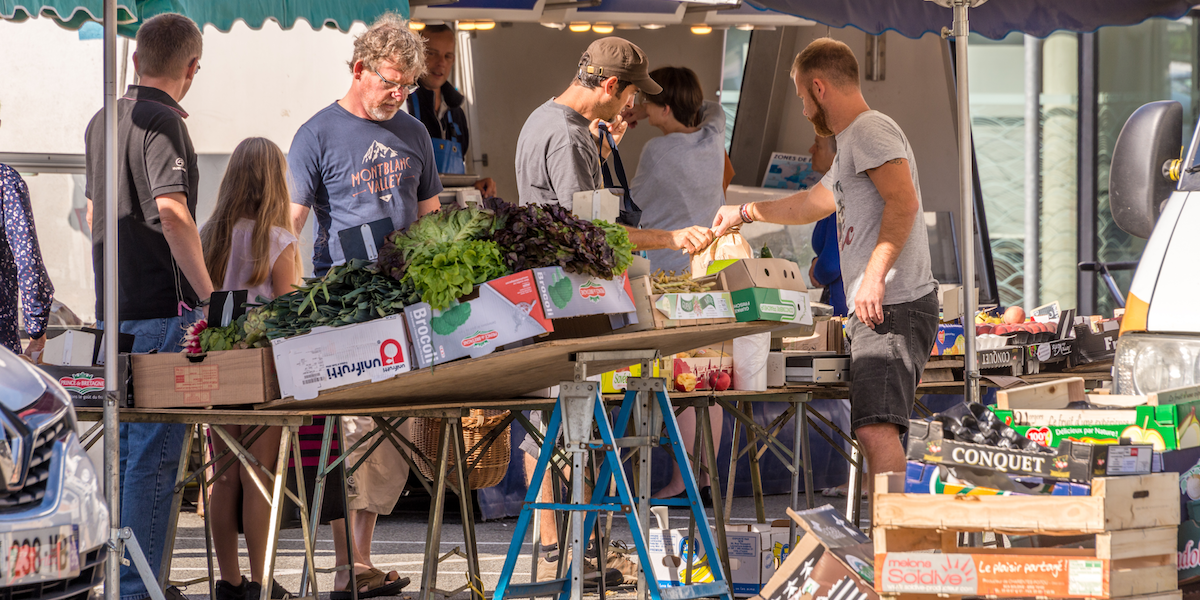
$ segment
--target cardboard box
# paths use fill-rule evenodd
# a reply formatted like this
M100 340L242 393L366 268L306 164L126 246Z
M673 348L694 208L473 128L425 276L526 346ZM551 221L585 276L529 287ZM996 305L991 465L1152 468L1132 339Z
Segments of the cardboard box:
M1115 357L1115 345L1119 335L1120 321L1116 319L1110 319L1093 321L1088 317L1078 317L1074 326L1075 337L1074 350L1068 361L1070 366L1076 366L1095 362L1110 361Z
M733 356L715 356L702 358L685 358L663 359L663 365L662 376L666 378L668 391L688 392L692 391L713 390L712 379L714 374L723 373L729 377L732 383L733 371ZM696 377L695 385L690 389L682 388L678 380L679 376L684 374L690 374Z
M844 321L835 318L826 320L817 320L813 325L813 334L805 337L782 337L778 349L773 346L772 350L795 351L830 352L837 354L846 354L844 331ZM775 338L773 333L772 342Z
M981 370L1003 370L1010 373L1014 376L1022 376L1024 369L1024 353L1020 347L982 350L977 351L978 365Z
M1200 519L1200 503L1194 502L1189 502L1183 520L1178 530L1177 575L1180 585L1200 582Z
M787 383L786 378L786 355L782 352L773 351L768 354L767 367L767 384L768 388L772 388L785 387Z
M636 310L628 277L623 274L611 280L605 280L585 275L566 272L561 267L533 268L538 293L541 297L544 315L550 319L606 314L628 313Z
M963 355L965 352L965 343L964 330L962 325L940 323L939 324L934 346L931 351L931 356L940 356Z
M398 314L369 322L339 327L321 327L303 335L273 340L272 345L282 397L300 400L315 398L320 391L358 382L384 380L409 371L412 365L403 315Z
M1149 445L1094 445L1064 441L1060 443L1055 454L1029 452L945 439L940 423L911 420L906 453L909 459L929 463L971 467L1018 475L1044 477L1088 483L1093 477L1150 474L1154 449Z
M1022 495L1083 496L1091 495L1091 486L1087 484L1066 482L1047 481L1040 478L1007 476L1003 474L986 473L978 480L996 485L993 488L975 484L974 476L981 473L968 468L960 468L953 471L943 465L927 464L915 461L907 461L904 493L913 493L947 495L996 496Z
M801 271L796 263L785 259L771 258L759 258L755 259L725 260L714 261L709 267L707 275L715 274L718 285L718 289L731 292L751 288L765 288L803 292L807 291Z
M276 375L275 363L270 348L211 352L197 355L179 353L131 354L134 379L138 390L133 405L139 408L165 408L255 404L271 401L280 398L279 379Z
M37 366L58 382L69 394L75 407L103 408L104 404L106 382L105 377L105 366L97 365L82 367L37 364ZM119 375L117 387L119 408L129 407L133 396L132 381L129 354L120 354L117 367Z
M671 328L685 326L731 323L736 321L732 308L732 299L728 293L719 291L700 293L682 293L654 294L650 277L641 276L629 280L636 307L636 325L624 328L623 332Z
M738 322L765 320L809 325L813 324L813 317L807 294L799 291L764 288L746 288L731 293L735 315Z
M50 365L87 367L104 364L104 330L84 327L85 328L60 330L55 336L49 337L51 331L47 333L46 343L38 361ZM135 335L121 332L118 336L118 353L132 353Z
M90 367L94 364L96 354L95 349L102 336L93 330L72 330L63 331L59 336L47 339L40 357L40 361L50 365L63 366Z
M805 532L797 541L775 573L763 587L756 599L779 600L830 598L862 600L879 600L874 588L875 576L873 548L869 539L840 515L833 506L824 506L816 509L789 513Z
M575 192L572 197L572 214L577 217L589 221L604 220L614 224L618 218L623 200L624 191L618 188L604 188L600 189Z
M641 369L641 365L637 364L626 368L607 372L600 375L592 376L588 377L588 380L601 382L601 392L605 394L614 394L623 393L627 390L629 377L640 377ZM659 377L661 372L659 361L654 361L652 371L654 377Z
M1043 365L1066 362L1071 354L1074 344L1073 340L1063 340L1061 341L1053 341L1026 346L1026 374L1037 374L1041 372Z
M1124 437L1136 443L1148 443L1157 452L1200 446L1200 429L1195 412L1200 405L1200 399L1189 403L1158 406L1136 406L1129 409L1097 410L1021 409L1017 410L993 409L998 418L1024 436L1034 440L1045 446L1055 447L1063 440L1095 444L1117 444Z
M1034 555L896 552L877 555L878 576L876 580L876 591L883 594L944 594L956 596L1037 597L1064 598L1109 597L1109 560L1091 557L1053 555L1053 549L1046 549L1047 554Z
M1160 454L1162 472L1178 473L1178 480L1180 496L1180 505L1181 515L1189 515L1189 504L1200 499L1200 447L1169 451Z
M771 528L755 525L730 525L725 529L731 572L728 579L735 597L748 597L756 595L775 572L776 567L773 537L779 534ZM688 568L692 569L692 583L705 583L714 581L705 560L706 555L698 538L694 541L687 538L685 529L664 530L653 528L650 532L648 549L654 573L661 587L683 586Z
M528 270L487 282L477 287L478 296L442 311L436 310L423 302L406 307L403 312L414 349L413 356L414 367L424 368L461 358L483 356L494 351L500 346L531 338L553 331L554 327L544 315L541 302L535 286L532 271Z

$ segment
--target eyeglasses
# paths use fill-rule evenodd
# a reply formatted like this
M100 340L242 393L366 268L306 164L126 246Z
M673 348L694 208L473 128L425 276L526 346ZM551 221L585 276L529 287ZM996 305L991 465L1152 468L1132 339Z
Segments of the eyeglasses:
M378 71L376 67L373 71L381 81L385 90L390 92L396 90L397 88L402 89L406 95L411 94L416 91L419 86L417 83L407 84L403 84L391 81L382 76Z

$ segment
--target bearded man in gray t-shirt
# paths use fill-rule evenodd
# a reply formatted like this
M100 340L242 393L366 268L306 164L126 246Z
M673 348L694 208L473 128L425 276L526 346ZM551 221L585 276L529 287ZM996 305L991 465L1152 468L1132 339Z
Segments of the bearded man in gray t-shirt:
M866 456L870 474L904 470L906 457L899 438L907 429L917 387L936 334L939 310L931 267L916 164L910 144L898 125L891 118L870 109L861 93L857 60L847 45L828 37L813 41L796 57L791 74L806 115L819 136L836 136L838 151L831 169L816 187L779 200L722 207L713 223L716 236L739 223L759 220L782 224L809 224L837 211L841 267L850 317L847 328L851 343L851 426Z

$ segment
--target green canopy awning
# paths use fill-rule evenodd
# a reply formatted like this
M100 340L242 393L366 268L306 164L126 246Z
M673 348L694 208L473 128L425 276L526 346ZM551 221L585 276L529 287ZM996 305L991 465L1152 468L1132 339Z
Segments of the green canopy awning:
M223 32L228 32L236 20L243 20L251 29L260 29L267 19L277 21L285 30L293 27L300 18L305 21L315 30L326 26L346 32L355 21L369 23L385 12L394 11L408 19L410 12L408 0L126 0L118 3L119 34L131 37L135 35L139 23L157 14L172 12L184 14L201 26L210 25ZM0 0L0 19L22 21L38 17L46 17L69 29L77 29L89 22L102 20L103 0Z

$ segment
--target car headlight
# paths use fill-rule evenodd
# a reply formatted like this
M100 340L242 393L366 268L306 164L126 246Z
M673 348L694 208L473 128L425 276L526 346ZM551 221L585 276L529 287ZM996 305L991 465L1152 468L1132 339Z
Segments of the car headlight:
M1114 392L1118 394L1144 395L1170 389L1200 384L1200 338L1189 336L1142 334L1131 334L1120 337L1117 341L1114 360Z

